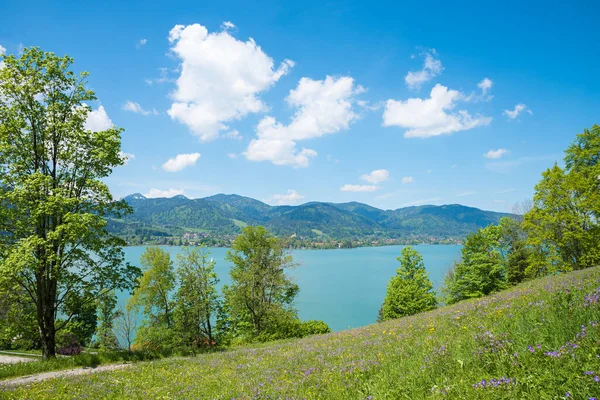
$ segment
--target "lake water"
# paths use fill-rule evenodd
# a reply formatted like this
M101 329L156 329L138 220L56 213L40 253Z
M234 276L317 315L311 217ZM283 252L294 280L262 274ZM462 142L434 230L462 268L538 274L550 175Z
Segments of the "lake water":
M386 284L395 273L400 264L396 259L404 246L385 246L350 249L318 250L294 250L291 254L299 266L289 271L289 276L300 286L300 292L296 300L296 305L300 318L304 320L313 319L325 321L333 331L368 325L376 321L377 314L385 295ZM430 278L437 289L440 285L446 272L460 255L461 245L418 245L413 247L422 254ZM216 263L215 269L221 281L220 286L230 283L229 271L230 265L225 259L227 248L207 248ZM139 266L140 255L145 251L145 246L133 246L124 249L127 262ZM163 246L174 261L181 248L174 246ZM119 303L123 305L128 297L128 293L119 293Z

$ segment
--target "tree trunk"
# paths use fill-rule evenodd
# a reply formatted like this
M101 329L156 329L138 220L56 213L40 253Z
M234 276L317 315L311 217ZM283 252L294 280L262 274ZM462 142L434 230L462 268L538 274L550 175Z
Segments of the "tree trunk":
M47 279L44 273L44 267L37 273L37 317L43 356L44 360L56 357L56 344L55 337L56 333L55 322L55 306L56 282L52 279Z

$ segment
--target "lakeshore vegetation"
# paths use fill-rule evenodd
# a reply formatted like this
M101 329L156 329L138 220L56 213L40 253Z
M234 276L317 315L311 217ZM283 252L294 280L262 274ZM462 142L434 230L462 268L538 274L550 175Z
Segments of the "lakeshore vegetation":
M286 242L258 224L243 227L228 251L231 284L218 291L214 263L203 247L189 247L175 260L158 247L148 247L140 260L141 268L124 262L122 248L127 243L108 228L111 221L119 220L132 210L125 201L115 201L103 181L123 160L120 151L120 127L94 133L84 127L94 93L86 88L86 75L71 72L73 59L27 47L19 57L5 55L0 73L0 215L0 349L39 349L47 363L0 367L0 378L35 370L63 368L70 363L97 363L115 360L148 360L176 354L201 356L188 359L167 359L93 377L53 381L6 392L15 397L82 397L279 398L412 398L447 396L456 398L557 397L591 398L600 386L599 309L600 213L600 125L584 130L566 150L564 169L556 164L544 173L531 202L520 203L518 215L506 216L467 235L460 258L448 273L439 294L434 291L419 253L409 246L401 251L397 273L389 282L376 325L333 334L324 321L300 321L293 302L300 289L285 273L296 264L286 249ZM134 293L127 307L117 309L115 293L119 289ZM96 347L97 357L85 360L88 347ZM71 357L67 363L56 359L56 353ZM141 326L136 326L136 313L145 316Z

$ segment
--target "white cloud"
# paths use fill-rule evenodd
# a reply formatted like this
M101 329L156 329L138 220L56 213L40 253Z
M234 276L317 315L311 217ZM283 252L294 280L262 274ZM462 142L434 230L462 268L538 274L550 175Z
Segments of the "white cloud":
M243 138L240 134L238 130L231 130L222 136L228 139L238 140L242 140Z
M302 78L299 82L297 88L291 91L285 100L288 104L297 108L290 124L284 125L271 116L267 116L260 121L256 129L258 137L251 141L244 155L250 161L269 161L277 165L286 165L296 167L306 167L312 157L317 156L317 151L308 148L296 149L297 141L320 137L327 134L332 134L348 128L351 123L359 117L353 110L354 96L365 91L363 87L354 83L354 79L348 76L336 78L328 76L323 80L313 80L309 78Z
M167 82L173 82L177 81L172 77L168 75L171 72L178 72L178 70L169 71L169 69L165 67L160 67L162 68L158 68L158 69L160 73L158 78L152 79L146 78L145 81L148 85L159 84L161 84Z
M140 48L145 45L146 45L147 41L148 40L144 38L142 40L141 38L138 42L137 41L136 48Z
M480 81L477 85L480 90L480 92L473 91L472 93L467 96L463 99L468 102L486 102L492 100L494 96L489 93L494 83L487 77Z
M227 156L231 159L235 159L239 156L237 154L233 153L228 153Z
M416 98L411 98L405 101L399 101L391 99L387 101L383 117L383 126L396 126L407 129L404 135L405 138L419 137L426 138L474 128L480 126L488 125L492 118L479 115L472 116L465 110L451 112L456 107L456 102L464 98L463 94L455 90L449 90L444 86L438 84L431 90L430 97L426 99Z
M224 30L231 29L235 29L236 27L233 23L229 21L226 21L222 23L221 28Z
M176 82L176 89L171 95L174 101L168 112L171 118L187 125L189 129L203 141L211 140L217 138L220 132L228 129L227 122L238 120L249 114L265 111L267 107L257 95L269 88L285 75L294 64L291 60L286 60L275 70L273 60L251 39L245 42L235 39L226 29L219 32L209 33L205 27L199 24L187 25L177 25L169 32L169 40L172 45L171 50L181 61L180 69L181 73Z
M403 184L409 184L414 182L414 178L411 176L407 176L403 177L402 180L401 180Z
M147 116L151 114L155 115L159 115L155 108L152 111L144 110L139 103L131 101L127 101L122 107L123 110L128 111L135 113L141 114L145 116Z
M475 191L467 191L463 192L456 194L457 197L460 197L472 195L476 193Z
M380 170L375 170L368 174L364 174L360 176L360 180L361 179L370 183L375 184L388 180L389 176L389 171L388 171L384 169L378 169Z
M498 159L502 157L505 154L509 152L508 150L503 148L500 148L496 150L491 149L488 152L484 154L484 157L491 159Z
M181 189L175 189L171 188L166 190L162 190L153 188L143 195L148 198L159 198L166 197L168 198L173 197L177 195L183 195L185 190Z
M533 115L533 113L530 109L529 110L525 104L517 104L514 109L515 110L504 110L503 114L507 115L509 119L513 120L517 118L522 112L526 112L530 114L531 115Z
M437 55L435 49L430 49L425 51L422 55L425 58L422 70L409 72L405 77L405 81L408 87L412 89L419 89L422 84L439 75L443 71L443 67L441 61L433 57Z
M112 121L108 116L103 106L101 106L96 110L94 110L88 113L86 121L84 125L84 130L89 130L94 132L98 132L106 130L112 128L114 125Z
M120 151L119 154L120 158L123 160L124 164L123 164L124 166L128 165L129 161L135 159L135 155L131 153L128 153Z
M346 184L340 188L340 191L349 192L371 192L375 191L379 189L379 187L374 185L360 185Z
M296 204L301 200L305 198L305 196L301 195L295 190L289 189L286 194L276 194L271 197L271 201L275 201L277 205Z
M340 162L340 160L336 158L332 155L328 153L326 157L327 161L337 164L341 163Z
M165 171L172 172L176 172L181 170L189 166L195 165L197 161L200 157L200 153L192 153L188 154L180 154L175 157L170 159L161 166Z
M490 79L486 77L480 82L479 82L477 86L481 89L482 93L482 94L486 94L492 87L493 83Z

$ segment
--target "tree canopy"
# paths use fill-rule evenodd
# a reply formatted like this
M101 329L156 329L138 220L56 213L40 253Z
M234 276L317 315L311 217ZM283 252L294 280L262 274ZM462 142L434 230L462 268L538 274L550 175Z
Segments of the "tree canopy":
M4 66L0 71L0 286L7 288L16 283L24 290L35 307L44 358L55 356L55 333L64 328L73 316L65 306L74 294L91 302L104 293L116 289L131 289L139 270L125 262L121 248L123 241L107 232L105 216L120 215L128 209L124 203L115 201L103 180L123 162L120 152L120 137L122 129L114 127L97 132L86 129L86 122L91 109L87 104L97 98L86 86L87 73L75 74L71 69L74 60L68 56L60 57L36 48L25 48L19 58L12 55L3 57ZM61 322L56 322L59 314L67 315Z
M402 249L401 254L397 259L400 263L400 268L397 269L397 274L389 281L381 312L381 320L393 319L434 309L437 303L433 285L429 279L422 257L414 248L408 246Z
M236 238L225 259L233 263L230 273L232 281L231 285L224 288L226 302L234 328L241 334L257 337L266 334L273 333L273 329L280 325L283 320L297 320L296 312L293 308L293 302L298 292L298 286L285 275L285 270L293 265L292 257L286 253L278 239L270 235L266 229L260 226L254 227L250 226L243 229L242 234Z

